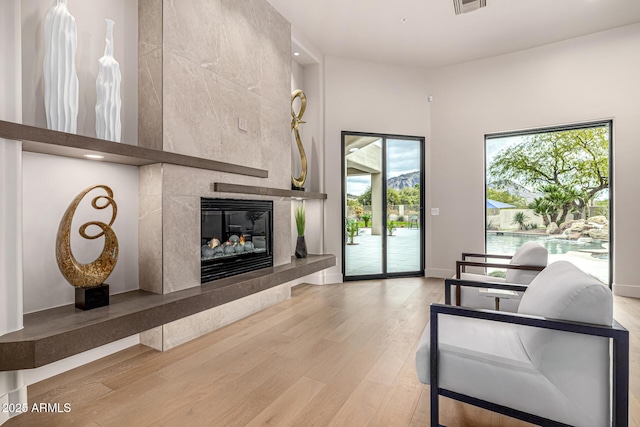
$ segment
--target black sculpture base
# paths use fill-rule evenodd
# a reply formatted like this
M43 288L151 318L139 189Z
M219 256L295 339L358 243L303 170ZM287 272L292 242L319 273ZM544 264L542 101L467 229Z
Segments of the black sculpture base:
M75 288L75 307L84 310L88 310L109 305L109 284L103 284L101 285L89 288Z
M297 191L305 191L305 188L303 187L298 187L293 184L291 184L291 189Z

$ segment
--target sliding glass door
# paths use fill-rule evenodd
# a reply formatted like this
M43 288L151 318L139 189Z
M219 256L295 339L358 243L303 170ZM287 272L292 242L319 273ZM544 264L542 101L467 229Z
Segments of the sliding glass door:
M424 267L423 187L424 177L424 138L350 132L342 132L343 166L343 273L346 280L423 275Z

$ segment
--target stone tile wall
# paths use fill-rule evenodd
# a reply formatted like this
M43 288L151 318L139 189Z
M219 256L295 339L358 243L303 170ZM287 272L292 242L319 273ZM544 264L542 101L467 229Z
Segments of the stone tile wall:
M269 170L269 177L264 179L164 164L140 167L140 288L158 293L168 293L200 285L200 197L245 199L257 197L211 192L212 182L224 182L289 189L290 185L290 111L291 45L290 24L264 0L139 0L139 146ZM269 198L274 201L274 265L290 263L291 219L290 200ZM143 339L156 347L168 348L193 337L184 333L192 319L143 335ZM245 304L240 301L233 306L233 315L224 318L239 318L282 299L283 292L277 291L275 298L254 298ZM214 319L202 320L203 314L193 321L211 326L226 323ZM238 118L247 120L248 131L238 130Z

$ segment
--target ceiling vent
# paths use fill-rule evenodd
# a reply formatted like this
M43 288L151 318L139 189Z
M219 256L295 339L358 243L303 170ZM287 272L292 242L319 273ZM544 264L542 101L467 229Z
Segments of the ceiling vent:
M474 11L482 7L486 7L486 0L453 0L455 11L457 15Z

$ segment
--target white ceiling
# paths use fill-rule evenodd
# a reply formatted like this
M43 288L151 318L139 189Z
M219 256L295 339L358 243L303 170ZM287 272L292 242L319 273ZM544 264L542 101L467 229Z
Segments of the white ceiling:
M452 0L267 0L325 55L428 68L434 68L512 52L640 22L640 0L487 0L487 7L462 15L455 15ZM400 21L406 17L406 24Z

